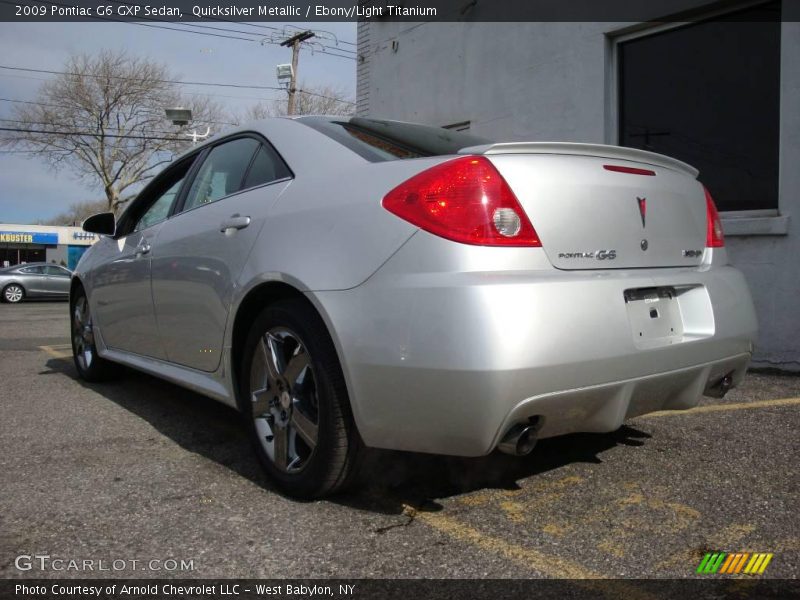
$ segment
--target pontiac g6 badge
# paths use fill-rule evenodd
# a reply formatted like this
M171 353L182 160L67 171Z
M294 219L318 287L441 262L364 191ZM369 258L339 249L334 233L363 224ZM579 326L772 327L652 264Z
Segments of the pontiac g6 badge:
M559 253L558 256L561 259L573 259L578 258L602 260L616 260L616 249L602 249L600 250L585 252L577 252Z
M637 197L637 201L640 214L643 228L646 227L646 204L647 200L644 198Z

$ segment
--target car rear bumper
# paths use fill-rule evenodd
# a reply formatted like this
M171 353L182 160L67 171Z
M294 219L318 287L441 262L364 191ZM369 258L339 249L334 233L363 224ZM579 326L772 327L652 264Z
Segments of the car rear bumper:
M477 457L492 451L508 428L533 416L543 417L541 437L573 432L607 432L618 428L626 418L656 410L694 407L703 391L729 373L735 386L744 376L758 328L749 291L741 273L730 266L692 268L591 271L528 270L486 271L473 260L471 270L428 269L421 256L401 251L365 284L347 291L315 292L310 295L330 325L341 358L357 425L367 446ZM681 293L671 317L680 321L680 332L660 339L640 335L641 315L631 312L625 300L625 290L673 287ZM516 256L537 251L512 249L505 254L514 263Z

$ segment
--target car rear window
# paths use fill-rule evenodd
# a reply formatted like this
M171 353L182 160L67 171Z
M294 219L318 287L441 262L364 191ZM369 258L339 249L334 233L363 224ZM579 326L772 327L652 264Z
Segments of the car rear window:
M394 121L360 118L301 117L296 120L315 129L372 162L455 154L464 148L492 143L491 140L460 132L437 127Z

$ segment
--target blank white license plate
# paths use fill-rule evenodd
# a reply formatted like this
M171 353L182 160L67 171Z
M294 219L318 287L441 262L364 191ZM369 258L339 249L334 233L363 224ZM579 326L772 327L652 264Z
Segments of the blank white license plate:
M667 344L681 339L684 332L683 322L677 295L675 289L671 287L652 287L626 290L624 294L627 312L634 340L641 345L651 345L653 341L659 344Z

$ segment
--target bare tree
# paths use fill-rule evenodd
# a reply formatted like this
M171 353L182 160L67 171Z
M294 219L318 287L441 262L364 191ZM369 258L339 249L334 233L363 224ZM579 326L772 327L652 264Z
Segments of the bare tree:
M44 225L80 225L85 219L94 214L108 210L108 203L104 198L103 200L80 202L74 203L70 205L69 209L48 220L44 221Z
M124 52L102 51L97 56L77 55L68 59L62 73L41 86L35 103L16 108L15 118L21 122L18 131L4 132L0 144L23 148L45 159L56 168L67 168L80 178L95 184L104 192L108 209L115 210L128 189L128 194L151 177L180 150L186 148L189 142L184 133L190 129L202 129L219 119L219 106L207 100L182 98L173 82L174 78L163 64L131 56ZM164 108L182 106L192 109L194 120L183 128L175 127L164 117Z
M355 105L340 88L329 86L311 86L301 83L295 96L295 115L328 115L351 116L355 114ZM287 115L287 101L283 99L277 99L271 102L262 101L250 107L245 113L243 121L256 120L274 116Z

